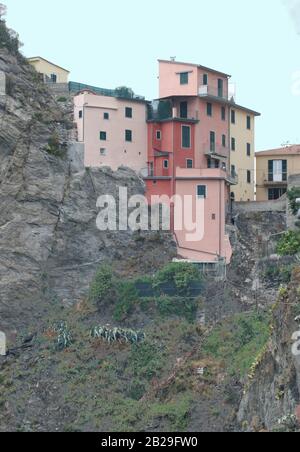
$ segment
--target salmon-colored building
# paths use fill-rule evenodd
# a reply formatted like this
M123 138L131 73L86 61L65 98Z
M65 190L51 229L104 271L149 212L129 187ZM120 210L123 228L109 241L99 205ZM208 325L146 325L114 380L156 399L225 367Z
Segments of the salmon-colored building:
M137 97L118 97L116 92L109 95L100 95L87 90L78 94L74 99L74 115L78 131L78 141L83 142L85 147L85 167L97 167L108 166L115 170L122 166L126 166L131 168L137 172L141 171L147 167L147 126L146 122L147 114L147 104L145 100Z
M171 61L159 61L159 86L160 98L148 122L148 161L147 194L150 201L153 195L183 196L190 195L195 199L193 216L196 221L196 202L204 202L204 235L198 242L191 242L187 239L189 235L184 228L180 231L174 230L180 256L194 261L207 262L215 262L222 258L229 262L232 254L230 243L225 230L225 220L230 211L230 186L237 183L236 173L231 174L229 138L230 137L229 120L230 104L228 100L228 83L229 75L202 66ZM175 200L173 210L177 208Z

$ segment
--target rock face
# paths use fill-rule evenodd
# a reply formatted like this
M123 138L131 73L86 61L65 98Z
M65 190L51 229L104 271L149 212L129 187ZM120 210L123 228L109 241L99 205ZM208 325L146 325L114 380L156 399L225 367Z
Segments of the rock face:
M288 290L281 291L276 305L273 310L272 338L268 347L265 352L258 361L256 371L246 392L242 401L238 416L238 421L251 431L263 429L271 430L278 427L278 421L287 416L293 416L299 408L300 398L300 366L299 357L294 356L292 352L292 337L299 329L299 324L295 321L296 315L299 311L300 302L299 297L300 270L299 268L294 271L292 282Z
M75 144L72 119L39 81L36 72L24 62L12 56L5 50L0 49L0 70L7 75L7 96L0 96L0 303L0 330L11 332L27 325L34 317L41 319L50 299L56 298L63 304L75 303L86 295L88 286L98 266L105 260L109 260L124 274L154 270L176 256L176 248L170 234L121 232L100 232L96 226L97 209L96 202L99 196L105 194L116 194L119 186L127 186L130 194L144 194L144 183L131 170L122 167L116 174L108 169L88 170L83 169L80 145Z

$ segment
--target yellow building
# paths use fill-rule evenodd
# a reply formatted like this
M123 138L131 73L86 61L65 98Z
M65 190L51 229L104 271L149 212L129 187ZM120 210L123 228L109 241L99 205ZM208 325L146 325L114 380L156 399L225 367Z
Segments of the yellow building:
M236 202L245 201L254 201L255 191L255 118L260 115L260 114L252 110L247 109L238 105L231 106L230 115L230 143L231 149L230 158L231 172L237 174L238 178L238 184L232 187L232 197Z
M45 82L60 83L66 84L68 81L70 72L67 70L41 57L28 58L28 62L35 68L37 72L41 74Z
M274 200L278 199L286 193L288 184L288 177L295 174L300 174L300 145L295 145L256 153L256 200L261 201Z

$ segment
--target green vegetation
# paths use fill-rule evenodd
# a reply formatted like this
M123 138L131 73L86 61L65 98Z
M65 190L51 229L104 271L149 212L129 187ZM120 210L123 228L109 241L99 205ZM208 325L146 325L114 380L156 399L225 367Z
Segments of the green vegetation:
M294 215L296 215L300 207L296 202L297 199L300 198L300 188L298 187L294 187L288 191L287 194L289 200L289 204L290 208Z
M19 53L20 43L18 34L12 30L7 28L6 23L4 20L0 19L0 48L5 48L10 52L16 56L19 56Z
M128 281L121 281L117 286L117 303L114 312L114 316L115 320L120 321L126 318L133 310L135 306L139 301L139 296L134 282Z
M91 285L89 295L89 300L100 307L104 304L110 304L113 308L114 319L119 322L125 320L140 308L144 312L150 312L153 308L163 317L173 316L184 317L190 321L194 321L200 300L190 295L190 288L192 284L202 282L202 279L198 269L194 266L186 263L171 263L165 267L153 277L140 277L134 280L128 281L118 279L111 267L105 265L100 267ZM150 291L151 296L140 294L138 289L139 285L146 289L146 293ZM172 295L167 295L163 292L165 288L171 289Z
M277 245L276 252L281 256L286 256L290 255L291 256L297 254L300 250L300 232L289 231L284 234L280 240Z
M107 265L102 265L99 269L95 276L93 281L90 287L89 296L90 301L99 305L105 302L109 301L113 301L115 293L114 288L115 283L114 278L113 272L111 267Z
M292 265L278 265L274 264L268 266L264 273L264 278L273 282L276 281L280 283L288 284L290 282L294 266Z
M201 276L197 267L187 263L170 263L169 265L165 266L162 270L158 272L154 278L153 286L157 288L166 283L174 284L177 289L182 293L186 293L193 282L198 282L201 280Z
M45 148L46 152L50 154L51 155L58 157L63 157L63 150L62 145L61 145L59 136L57 133L53 133L50 137L47 145Z
M63 103L67 102L68 99L67 98L62 96L63 97L59 97L57 100L57 102Z
M205 342L203 348L204 353L209 357L220 360L230 375L238 377L245 377L251 368L252 365L258 355L264 348L269 339L270 334L269 319L267 315L254 314L240 314L224 321L219 327L215 328Z

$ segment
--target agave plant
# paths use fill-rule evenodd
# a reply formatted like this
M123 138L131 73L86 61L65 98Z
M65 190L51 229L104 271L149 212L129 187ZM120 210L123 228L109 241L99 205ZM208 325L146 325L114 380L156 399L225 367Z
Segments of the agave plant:
M105 327L99 326L92 329L91 334L91 338L97 338L102 339L107 342L110 343L116 342L123 343L137 344L145 340L145 333L140 331L136 331L129 329L116 328L112 329Z
M57 340L56 343L56 348L59 352L65 349L70 347L73 342L73 338L71 332L68 328L67 322L61 321L52 326L53 331L58 334Z

